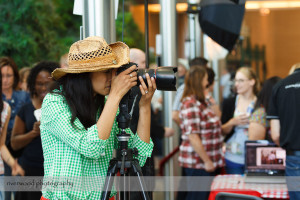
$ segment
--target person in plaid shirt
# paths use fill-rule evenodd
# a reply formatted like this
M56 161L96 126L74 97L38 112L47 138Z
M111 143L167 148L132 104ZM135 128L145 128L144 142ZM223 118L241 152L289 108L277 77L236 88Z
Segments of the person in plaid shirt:
M181 109L180 110L179 116L181 120L182 141L180 148L179 163L184 168L185 176L212 176L217 174L220 168L224 166L224 159L222 151L223 138L221 132L221 123L219 118L208 105L208 103L205 99L204 91L208 83L207 78L208 78L206 69L200 66L198 67L194 67L190 69L185 80L185 88L183 93ZM190 191L187 195L186 199L192 200L195 199L208 199L209 192L204 192ZM187 187L191 189L196 182L187 181Z
M41 123L40 127L44 157L44 167L45 171L44 180L43 195L42 199L101 199L102 187L98 188L93 187L100 181L100 187L103 186L108 167L113 154L113 150L118 147L118 143L116 135L120 132L115 118L117 114L120 101L125 94L134 86L137 84L137 78L141 81L140 89L142 96L139 103L140 109L140 116L137 129L137 134L133 134L128 127L126 132L132 134L128 144L129 148L137 147L139 155L137 157L141 166L143 166L147 157L150 157L153 149L153 143L150 137L150 126L151 100L156 88L155 80L146 74L148 87L141 77L137 77L136 66L133 66L125 70L116 76L116 69L125 64L129 63L129 50L128 46L121 42L108 45L104 39L100 37L90 37L74 43L70 48L68 59L69 68L64 69L60 68L53 71L52 76L57 82L59 87L44 98L42 109ZM68 187L65 191L61 188L51 188L45 187L51 178L62 178L61 181L68 181L63 178L80 178L78 182L73 184L80 184L84 187L76 190ZM111 197L115 195L116 191L112 191ZM84 178L88 181L83 183Z

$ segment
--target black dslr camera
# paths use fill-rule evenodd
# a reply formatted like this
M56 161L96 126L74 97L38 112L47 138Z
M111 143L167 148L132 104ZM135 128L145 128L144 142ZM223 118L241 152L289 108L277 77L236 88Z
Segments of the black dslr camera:
M138 69L136 70L138 78L139 76L141 76L146 84L147 86L146 73L148 73L150 77L154 77L157 87L158 90L171 91L176 91L176 78L175 74L177 71L177 67L158 67L160 68L152 69ZM138 64L134 63L131 62L125 65L124 65L118 69L117 74L118 74L134 65L138 66L136 65ZM139 79L137 79L137 85L140 85L140 83Z

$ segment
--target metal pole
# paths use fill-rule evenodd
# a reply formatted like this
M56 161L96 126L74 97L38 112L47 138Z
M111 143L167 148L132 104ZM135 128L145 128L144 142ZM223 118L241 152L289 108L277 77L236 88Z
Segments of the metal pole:
M188 18L189 32L189 38L190 42L189 47L190 48L189 51L189 59L191 60L195 58L196 57L195 54L196 50L195 49L195 25L194 23L195 19L195 15L193 14L188 14Z
M83 26L80 26L80 40L83 40L84 36L83 38Z
M215 73L215 77L216 77L214 84L213 95L214 99L218 102L216 103L220 105L220 93L219 89L220 87L220 83L219 79L220 81L219 65L219 61L218 59L214 59L213 61L212 59L212 68Z
M104 37L107 42L107 43L111 43L115 41L116 40L115 23L115 17L114 12L115 14L114 3L116 1L98 0L84 0L83 3L84 12L83 13L83 38L85 38L91 36L99 36Z
M82 17L83 31L83 38L80 39L83 39L89 36L89 14L88 1L90 0L83 0L83 13Z
M144 0L144 4L145 12L144 11L145 19L145 47L146 63L146 68L149 68L149 31L148 10L148 0Z
M176 1L172 0L160 0L161 9L160 18L160 29L162 37L162 66L177 66L177 42L176 13ZM173 103L172 92L164 92L164 122L165 126L172 127L172 119L171 115L172 111L172 101ZM173 140L172 138L165 138L164 148L165 156L169 153L174 149ZM173 163L173 159L165 169L165 175L170 176L174 174ZM174 199L174 192L165 192L165 199ZM172 189L174 186L172 180L165 184L168 189L168 185Z
M190 42L189 58L190 60L196 57L200 57L203 56L203 42L200 25L198 21L198 14L192 13L190 14L188 14L188 19ZM200 0L188 0L188 3L191 4L196 4L200 3Z
M195 57L202 57L204 55L203 52L203 37L200 25L198 19L198 14L195 14L194 26L195 28Z

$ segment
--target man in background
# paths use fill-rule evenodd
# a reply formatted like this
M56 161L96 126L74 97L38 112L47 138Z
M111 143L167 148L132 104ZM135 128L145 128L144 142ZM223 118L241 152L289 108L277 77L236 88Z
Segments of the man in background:
M144 176L150 176L154 177L155 175L154 159L154 155L157 150L156 144L155 144L157 140L162 138L172 136L174 133L174 129L160 125L154 115L153 109L151 107L151 119L150 136L154 143L153 153L149 159L148 157L145 164L142 168L142 172ZM133 100L129 100L129 104L130 105L134 106L133 110L132 119L130 124L130 128L134 134L136 133L139 116L139 101L141 97L140 91L138 87L132 87L132 95L137 96L134 105L133 105ZM131 48L130 51L130 62L134 62L138 65L138 69L146 69L146 59L145 54L141 49ZM135 200L142 199L139 193L133 191L130 195L130 200ZM153 181L146 181L147 188L149 191L153 190L155 185ZM148 192L150 199L152 199L152 192ZM129 106L129 110L131 110L130 106Z
M60 67L63 68L68 68L68 53L67 53L63 55L62 55L60 59Z
M146 67L146 59L145 54L142 50L135 48L131 48L130 51L130 61L136 63L138 65L138 69L145 69Z
M299 179L300 175L300 111L300 66L298 66L292 74L287 77L276 84L273 89L267 113L267 119L270 119L271 131L271 135L274 142L281 147L286 150L286 166L285 173L287 177L287 183L289 194L291 200L300 200L300 183Z

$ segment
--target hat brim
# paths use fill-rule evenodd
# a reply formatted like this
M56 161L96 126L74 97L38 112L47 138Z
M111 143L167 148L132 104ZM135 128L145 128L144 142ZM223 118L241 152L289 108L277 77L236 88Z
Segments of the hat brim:
M88 64L88 65L83 64L79 65L82 67L74 68L59 68L54 70L51 74L52 77L56 80L57 80L69 73L74 74L84 73L91 72L98 72L103 71L109 69L118 68L125 64L128 64L130 59L129 58L129 48L125 43L121 42L117 42L115 43L109 44L113 52L116 56L116 58L117 64L111 65L98 65L97 67L97 63Z

